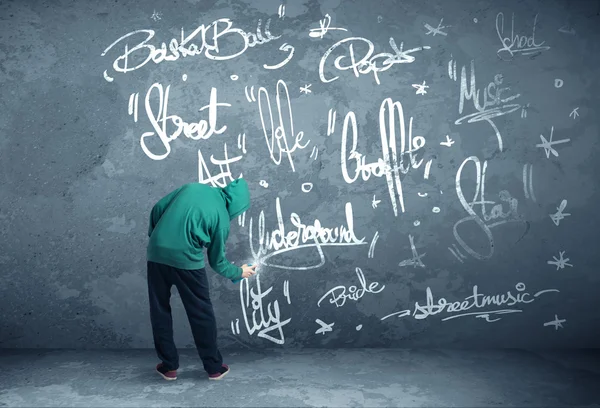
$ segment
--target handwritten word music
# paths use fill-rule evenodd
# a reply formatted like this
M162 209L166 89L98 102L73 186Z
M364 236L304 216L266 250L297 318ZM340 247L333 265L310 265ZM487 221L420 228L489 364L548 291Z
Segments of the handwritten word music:
M526 285L520 282L515 287L517 291L516 293L509 291L501 294L489 295L485 295L479 292L478 286L474 285L472 289L472 295L467 297L462 301L449 302L446 298L442 297L435 303L431 289L427 286L426 293L426 305L420 305L419 302L415 302L413 311L409 310L403 310L383 317L381 320L389 318L393 316L402 317L411 316L418 320L422 320L434 315L444 313L451 315L442 319L444 321L467 316L473 316L477 318L484 318L488 322L493 322L501 319L499 318L490 320L491 315L499 315L522 312L523 311L512 306L532 303L540 296L547 293L560 292L556 289L549 289L538 291L532 295L526 291ZM512 307L492 310L485 309L492 307L504 307ZM477 311L467 312L472 309Z

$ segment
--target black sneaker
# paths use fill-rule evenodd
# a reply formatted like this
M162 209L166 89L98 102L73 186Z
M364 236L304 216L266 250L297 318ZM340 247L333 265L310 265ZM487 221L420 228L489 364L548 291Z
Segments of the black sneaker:
M166 380L172 381L177 379L177 370L166 370L163 365L163 363L161 363L156 366L156 371Z

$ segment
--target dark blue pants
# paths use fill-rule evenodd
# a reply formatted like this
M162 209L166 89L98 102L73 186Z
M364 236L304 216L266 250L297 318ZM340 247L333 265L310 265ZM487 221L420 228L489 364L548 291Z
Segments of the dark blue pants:
M179 368L179 355L173 339L173 326L170 302L171 290L173 285L177 288L188 317L196 347L205 369L210 375L220 371L223 361L217 346L217 328L214 313L209 294L209 286L205 269L191 270L184 270L161 264L147 261L147 274L151 321L155 348L159 358L167 370L175 370Z

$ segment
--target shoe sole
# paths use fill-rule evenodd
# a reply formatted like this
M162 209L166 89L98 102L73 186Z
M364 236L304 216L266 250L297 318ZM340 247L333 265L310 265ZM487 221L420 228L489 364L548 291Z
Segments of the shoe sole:
M177 379L177 377L168 377L166 376L162 373L157 370L156 371L157 373L161 375L164 379L168 381L172 381Z
M223 373L218 377L209 377L209 380L219 380L226 376L229 372L231 370L227 370L227 371Z

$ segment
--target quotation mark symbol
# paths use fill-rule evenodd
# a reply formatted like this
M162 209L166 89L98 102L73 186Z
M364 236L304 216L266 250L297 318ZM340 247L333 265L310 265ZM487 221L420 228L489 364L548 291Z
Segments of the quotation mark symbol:
M283 19L285 15L285 5L283 4L281 4L278 9L278 14L279 18Z
M248 102L256 102L256 98L254 94L254 86L251 86L249 89L246 85L245 90L245 95Z
M239 335L240 333L239 323L239 319L240 318L236 319L235 326L233 321L231 321L231 328L234 335Z
M327 134L328 136L334 133L335 128L336 116L336 111L332 109L330 109L328 115L328 127Z

